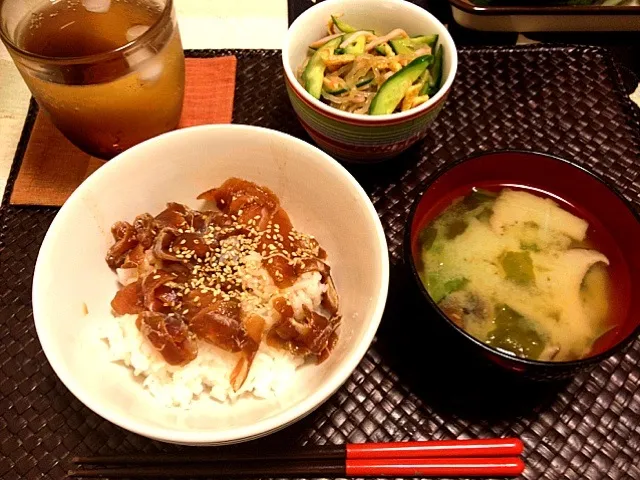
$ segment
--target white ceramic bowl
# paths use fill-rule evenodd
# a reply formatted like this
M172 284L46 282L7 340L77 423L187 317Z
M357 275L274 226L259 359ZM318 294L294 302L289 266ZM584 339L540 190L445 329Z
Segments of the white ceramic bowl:
M336 157L348 161L364 163L386 159L397 155L428 134L428 128L443 107L456 75L458 60L456 46L446 27L429 12L405 0L325 0L308 9L296 19L288 30L282 52L282 58L288 95L302 125L319 146ZM311 96L296 78L296 72L306 57L309 45L327 35L327 22L332 14L343 13L343 20L356 28L372 29L379 34L385 34L396 28L403 28L409 35L438 34L438 44L444 48L442 86L435 95L422 105L404 112L375 116L349 113L335 109Z
M189 445L206 445L232 443L256 438L285 427L314 410L339 388L362 359L378 328L386 300L388 284L388 255L384 233L376 212L366 194L352 176L332 158L307 143L274 130L238 125L212 125L175 131L144 142L114 158L85 181L65 203L51 225L38 255L33 284L33 306L36 329L44 351L59 378L79 400L100 416L128 430L153 439ZM96 334L99 324L112 321L109 304L117 289L116 277L103 260L111 240L110 225L121 219L132 221L138 213L159 213L170 200L201 207L195 196L233 176L250 179L275 191L297 228L316 236L329 254L329 261L341 301L342 323L338 345L326 363L298 369L295 385L277 400L242 399L232 405L203 401L188 411L158 405L126 367L109 362L107 345Z

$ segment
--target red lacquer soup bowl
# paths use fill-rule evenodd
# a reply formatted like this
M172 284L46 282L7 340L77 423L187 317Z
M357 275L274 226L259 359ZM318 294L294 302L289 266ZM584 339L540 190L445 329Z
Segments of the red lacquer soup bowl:
M640 332L640 216L622 195L600 178L583 168L566 160L545 154L521 151L501 151L481 154L462 160L439 171L430 178L412 207L405 233L404 245L405 261L427 308L424 311L425 320L440 324L447 341L455 342L451 351L463 350L502 368L536 380L566 378L615 354L631 344ZM469 193L473 187L495 190L506 187L527 190L539 196L550 197L564 209L586 220L589 224L587 236L609 260L610 291L609 302L611 329L597 340L585 358L569 361L544 361L521 358L490 346L472 336L447 317L432 298L421 281L418 270L420 263L420 244L418 239L420 231L446 209L453 200Z

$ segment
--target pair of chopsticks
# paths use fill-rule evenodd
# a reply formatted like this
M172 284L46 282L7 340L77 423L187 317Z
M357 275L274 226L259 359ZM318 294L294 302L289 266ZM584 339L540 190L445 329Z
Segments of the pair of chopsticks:
M278 452L250 453L246 452L228 453L213 457L209 454L168 454L77 457L72 460L78 468L68 472L68 477L99 478L218 478L259 477L289 478L302 477L441 477L467 477L471 476L508 477L520 475L524 469L524 463L519 457L523 450L523 444L518 438L500 439L372 443L306 447L301 449Z

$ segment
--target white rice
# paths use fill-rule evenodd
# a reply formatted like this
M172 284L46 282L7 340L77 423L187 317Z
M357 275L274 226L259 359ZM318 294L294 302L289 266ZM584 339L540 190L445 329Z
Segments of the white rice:
M136 327L136 315L124 315L105 322L100 336L108 342L111 361L121 363L130 368L134 376L140 380L144 388L161 403L168 406L188 407L195 401L211 399L221 402L234 401L246 395L261 398L271 398L277 396L292 385L297 368L305 361L286 352L270 347L263 340L254 360L247 378L238 392L234 392L230 384L230 374L238 359L238 355L227 352L204 341L198 341L198 358L183 366L172 366L167 363ZM266 329L277 319L270 304L275 297L284 296L293 308L295 317L299 319L303 317L303 306L321 313L321 298L326 289L319 272L304 273L292 287L282 290L275 286L269 274L261 265L262 256L256 251L244 258L243 285L246 290L252 289L253 294L241 303L244 311L260 314L266 321Z

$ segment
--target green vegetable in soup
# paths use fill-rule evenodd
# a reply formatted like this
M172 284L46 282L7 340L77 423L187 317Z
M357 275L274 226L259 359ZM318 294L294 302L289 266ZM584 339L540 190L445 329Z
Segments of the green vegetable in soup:
M421 230L419 234L419 238L420 245L422 250L430 250L437 236L437 229L433 227L426 227Z
M458 236L465 232L469 224L465 221L460 219L456 219L447 225L445 235L447 239L453 239Z
M494 347L509 351L521 357L537 359L543 351L545 347L545 343L535 329L531 326L530 322L517 312L505 304L495 306L495 323L496 327L489 334L486 343Z
M479 214L476 215L476 219L480 221L485 223L489 223L490 219L493 214L493 210L488 206L487 207L482 209Z
M528 251L506 251L499 258L500 263L507 279L521 285L529 285L535 283L535 277L531 255Z
M449 280L444 280L440 274L434 272L426 274L426 288L433 300L438 303L453 292L461 290L466 287L469 281L465 278L457 278Z
M476 209L483 204L495 201L497 194L493 192L486 190L477 188L479 189L473 189L473 191L463 199L462 204L470 210Z
M444 286L446 291L447 291L447 295L456 291L462 290L469 282L469 280L465 278L456 278L445 282Z

